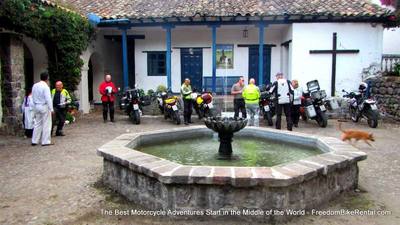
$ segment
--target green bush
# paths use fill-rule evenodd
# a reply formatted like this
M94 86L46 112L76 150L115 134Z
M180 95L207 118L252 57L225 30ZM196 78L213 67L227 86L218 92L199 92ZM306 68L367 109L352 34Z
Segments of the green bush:
M149 96L153 96L155 92L154 91L153 89L149 89L147 92L148 97Z
M159 85L156 90L156 91L160 93L161 92L167 92L168 89L167 88L165 85Z
M394 71L398 77L399 75L400 77L400 63L396 63L394 67Z
M13 31L20 33L37 40L45 46L48 56L48 71L50 75L50 80L52 85L58 80L62 80L66 89L72 92L75 90L80 81L83 62L80 57L82 53L87 47L93 36L94 30L87 19L76 13L69 11L64 8L50 6L39 0L2 0L0 4L0 26Z

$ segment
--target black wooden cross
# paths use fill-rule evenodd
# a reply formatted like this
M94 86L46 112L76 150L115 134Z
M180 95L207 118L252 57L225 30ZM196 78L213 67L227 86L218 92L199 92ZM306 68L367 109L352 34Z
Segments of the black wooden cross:
M333 33L333 45L332 50L310 50L310 54L332 54L332 66L331 85L331 96L333 96L335 95L336 77L336 60L337 54L342 53L359 53L359 51L358 49L338 50L337 49L337 32Z

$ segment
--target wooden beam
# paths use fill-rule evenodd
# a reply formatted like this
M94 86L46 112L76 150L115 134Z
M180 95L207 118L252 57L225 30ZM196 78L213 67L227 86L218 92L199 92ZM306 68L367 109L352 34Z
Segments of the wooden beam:
M333 50L310 50L310 54L324 54L333 53ZM336 53L359 53L360 51L361 50L351 49L349 50L336 50Z
M257 47L260 45L258 44L238 44L237 47ZM264 44L264 47L276 47L276 45L274 44Z

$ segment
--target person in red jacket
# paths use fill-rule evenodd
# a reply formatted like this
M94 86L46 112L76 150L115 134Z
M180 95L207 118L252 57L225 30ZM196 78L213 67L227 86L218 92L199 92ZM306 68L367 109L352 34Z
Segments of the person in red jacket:
M103 107L103 117L105 124L107 121L108 112L109 110L110 118L111 122L115 122L114 117L114 107L115 95L117 92L117 90L115 86L111 80L111 75L107 74L105 77L105 81L101 83L99 87L99 91L102 96L101 99Z

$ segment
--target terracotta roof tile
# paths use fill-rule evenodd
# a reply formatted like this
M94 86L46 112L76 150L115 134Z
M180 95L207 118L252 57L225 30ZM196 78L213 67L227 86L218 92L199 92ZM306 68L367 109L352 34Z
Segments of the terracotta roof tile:
M178 17L209 16L246 16L305 15L323 15L346 16L382 16L388 14L387 10L367 0L42 0L51 4L59 4L77 11L83 15L90 13L95 13L103 18L122 18L120 17L135 19L155 18Z

